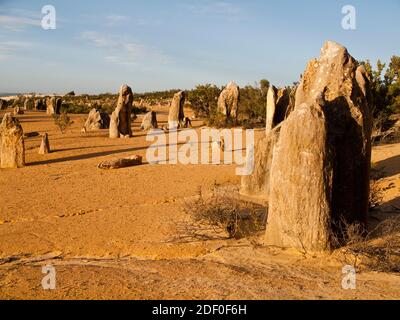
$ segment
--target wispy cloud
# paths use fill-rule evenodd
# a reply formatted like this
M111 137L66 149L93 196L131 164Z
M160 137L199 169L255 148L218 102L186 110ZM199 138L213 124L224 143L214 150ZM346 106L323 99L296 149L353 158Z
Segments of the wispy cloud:
M41 23L41 12L35 12L17 9L8 9L7 11L3 10L0 10L0 27L13 31L20 31L28 27L40 27Z
M239 16L242 12L241 7L237 5L230 2L223 1L200 3L186 3L181 5L193 13L201 15L207 15L221 17L226 17L230 18Z
M29 42L17 41L0 41L0 60L6 60L14 56L19 52L22 52L22 50L25 50L31 47L33 45Z
M114 35L103 35L93 31L86 31L81 33L80 39L86 41L90 44L95 46L103 50L105 55L104 58L106 61L122 65L136 65L144 62L155 61L159 63L167 63L170 59L160 49L138 43L125 37Z
M139 18L133 20L134 24L141 27L158 27L162 25L163 23L163 21L158 19L149 19Z
M130 20L128 16L112 14L105 17L107 26L118 26L128 22Z
M25 27L30 26L39 27L40 25L40 20L38 19L34 19L30 18L13 16L7 15L0 15L0 26L13 31L18 31Z
M98 25L99 23L107 27L118 27L128 25L134 25L142 27L146 26L160 26L164 21L157 19L146 19L142 17L136 17L131 15L129 16L119 14L115 14L103 15L99 17L98 15L84 13L79 16L86 22L90 22L90 23Z
M86 31L81 33L80 38L83 40L87 40L90 42L89 43L93 44L98 47L105 47L113 45L114 42L107 38L108 37L103 36L96 32L92 31Z

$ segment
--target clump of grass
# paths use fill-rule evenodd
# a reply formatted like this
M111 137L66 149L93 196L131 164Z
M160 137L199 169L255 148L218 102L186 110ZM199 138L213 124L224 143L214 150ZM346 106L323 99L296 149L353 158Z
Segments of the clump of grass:
M380 206L383 200L383 191L379 184L377 180L371 180L370 186L369 201L369 206L370 210L373 210Z
M383 178L385 175L384 169L382 168L377 168L375 164L373 163L372 162L371 169L370 185L369 200L369 206L370 210L373 210L377 208L382 203L383 199L383 191L379 184L379 180Z
M185 230L189 232L189 237L197 238L204 237L204 231L214 230L214 234L224 234L229 238L239 239L250 235L262 230L265 226L265 208L248 202L242 201L231 195L215 184L210 195L205 195L200 187L196 199L185 203L184 211L191 216L193 223Z
M354 267L361 266L367 270L382 272L400 272L400 216L394 216L385 220L379 224L371 231L365 234L365 230L356 225L352 225L348 226L348 231L347 246L342 249L346 263L351 263Z

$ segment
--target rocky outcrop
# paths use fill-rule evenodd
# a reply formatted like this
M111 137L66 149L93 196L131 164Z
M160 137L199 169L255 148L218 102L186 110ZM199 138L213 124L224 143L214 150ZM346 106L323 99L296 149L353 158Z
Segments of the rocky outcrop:
M256 143L254 151L254 168L252 174L247 176L242 176L241 183L240 194L253 197L263 201L268 201L269 194L270 174L270 169L274 147L279 136L280 129L279 125L284 121L288 113L287 111L290 104L289 90L285 88L277 90L274 86L270 86L267 93L266 116L266 136L262 138Z
M3 110L7 108L8 106L8 104L6 100L0 99L0 110Z
M114 138L119 138L120 136L118 126L119 128L119 120L118 113L115 112L115 111L111 114L110 118L109 135L110 138L116 139Z
M24 110L33 110L34 108L34 100L32 98L28 97L26 97L24 101Z
M291 103L290 96L290 89L288 88L281 88L277 91L276 102L276 111L274 117L274 124L275 126L279 124L285 120L288 116L290 113L290 107Z
M88 117L84 125L84 129L85 133L87 131L103 129L108 129L110 125L110 118L108 114L98 109L94 108L89 112Z
M20 168L25 166L25 156L24 135L23 130L19 122L16 118L12 117L11 113L4 114L4 116L0 126L0 137L1 141L0 148L0 168Z
M141 165L142 163L142 157L137 155L136 155L129 157L110 160L103 161L96 166L101 169L116 169L128 167Z
M45 104L42 99L35 99L34 104L34 110L45 110L46 108L45 109Z
M239 86L233 82L230 82L226 87L221 93L218 99L217 109L218 113L226 116L227 120L231 119L236 120L238 116L238 106L239 102L240 94Z
M149 111L144 117L141 124L140 129L143 131L147 131L151 129L156 129L158 128L157 115L155 111Z
M60 98L56 98L55 108L55 112L56 114L60 114L61 112L62 103L62 99Z
M13 110L14 116L21 115L25 114L24 113L24 109L23 111L19 105L18 105L16 106L15 106Z
M267 135L272 130L275 125L274 124L274 120L276 109L276 88L272 86L271 85L268 89L267 95L266 112L266 131Z
M327 137L326 120L321 106L317 104L301 104L282 125L278 141L275 147L270 169L270 182L267 231L266 229L265 244L283 247L294 247L309 250L329 249L330 225L331 221L330 212L330 198L332 183L332 164L330 152L326 145Z
M269 194L270 174L273 152L276 143L279 136L280 128L279 126L273 129L256 143L254 147L254 163L253 172L249 175L242 176L240 192L243 195L252 197L263 202L267 202Z
M343 46L333 42L327 42L322 49L320 58L309 62L296 94L295 109L281 125L279 137L274 149L270 171L270 178L268 217L265 239L265 244L286 247L296 247L305 250L318 251L330 249L335 245L335 239L340 238L344 225L355 223L366 224L368 208L369 176L371 153L371 119L369 89L369 82L365 72Z
M267 110L266 119L266 133L268 134L272 129L278 125L288 117L291 102L290 97L290 90L287 88L276 89L274 86L270 86L268 90L267 97L267 103L266 112Z
M363 66L359 66L357 62L348 52L346 48L334 42L326 42L321 51L321 56L319 60L312 60L308 65L296 94L295 108L303 103L309 103L314 100L317 92L321 92L325 102L324 111L328 126L329 143L335 156L334 176L335 188L332 195L335 205L349 221L366 221L368 206L369 178L371 155L371 142L372 120L371 99L368 77Z
M17 106L21 108L23 108L23 100L21 96L17 96L16 98L10 100L9 102L9 106L11 106L11 108L15 108Z
M38 153L42 155L50 153L50 146L48 138L48 134L47 133L43 133L45 134L42 136L41 146L40 144L39 152Z
M169 108L168 125L168 129L171 130L177 129L183 126L184 118L185 118L184 113L185 96L185 92L183 91L179 91L181 92L176 93L173 98Z
M133 95L132 91L130 87L126 85L122 85L119 92L119 96L116 109L115 109L110 118L110 129L109 134L110 138L128 138L132 136L131 121L132 105L133 99Z
M46 112L48 115L52 115L56 114L56 99L53 95L52 97L47 97L45 101L46 105Z

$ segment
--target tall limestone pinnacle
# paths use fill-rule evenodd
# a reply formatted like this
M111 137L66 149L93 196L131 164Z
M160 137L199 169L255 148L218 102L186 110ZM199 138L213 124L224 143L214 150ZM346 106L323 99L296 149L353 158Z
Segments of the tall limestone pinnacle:
M344 47L334 42L328 41L323 45L320 58L311 60L308 64L297 90L294 110L281 125L278 141L274 147L269 179L268 219L265 238L265 244L319 251L329 249L334 246L333 240L339 233L344 224L360 223L365 224L367 220L369 187L369 177L371 154L371 127L372 119L370 107L369 82L364 69L347 51Z
M133 98L133 94L132 89L127 85L125 84L121 86L119 91L119 95L116 109L115 109L110 118L110 122L109 135L110 138L128 138L132 136L131 121L131 117Z
M186 95L184 91L180 91L175 94L174 95L169 108L168 123L168 129L171 130L175 130L182 127L183 126L184 118L185 118L184 113L184 107Z

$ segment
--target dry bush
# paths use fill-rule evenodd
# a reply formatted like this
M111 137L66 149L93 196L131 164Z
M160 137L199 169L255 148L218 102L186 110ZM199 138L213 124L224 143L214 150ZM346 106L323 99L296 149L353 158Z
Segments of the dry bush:
M373 117L372 128L372 144L375 145L378 141L382 141L383 137L384 125L385 122L387 117L384 115L382 114L378 116L374 118Z
M371 180L370 186L369 201L369 206L370 210L372 210L378 207L382 203L383 197L383 193L382 189L379 185L377 180Z
M377 169L379 168L375 168L375 164L372 164L370 180L369 204L370 211L371 210L373 210L377 208L382 203L383 199L383 191L381 187L379 185L379 180L383 178L385 175L384 169L383 168Z
M207 120L207 126L219 129L226 128L234 128L237 124L237 122L235 120L231 119L227 119L225 115L214 113L212 114L211 114Z
M392 118L390 113L382 113L373 118L372 135L372 144L374 145L390 143L395 143L399 141L400 135L400 130L396 129L395 125L398 118Z
M400 215L395 215L379 223L374 229L369 231L361 224L357 223L353 224L349 224L343 221L340 222L339 230L341 230L340 234L333 235L333 241L336 247L342 247L340 250L344 263L349 264L360 269L363 268L367 270L383 272L400 272Z
M73 124L73 122L70 118L67 113L62 113L59 115L55 114L53 115L54 119L54 123L57 125L63 135L65 131L65 130Z
M364 226L357 224L348 224L341 222L340 230L343 230L336 239L339 246L344 246L342 251L344 259L347 264L351 264L355 267L359 266L368 270L384 272L400 272L400 217L395 210L394 216L388 218L380 223L372 230L367 231ZM383 200L384 190L379 185L379 180L386 176L383 168L378 168L372 163L369 200L370 210L378 210Z
M214 238L207 235L212 230L214 237L223 234L230 238L239 239L250 235L262 230L265 226L265 208L251 203L239 200L226 191L222 190L218 185L214 185L211 195L207 196L204 195L200 187L195 200L186 202L184 208L185 212L190 215L193 224L186 224L185 233L185 237L189 238L206 239Z
M334 229L337 231L331 235L332 239L333 247L337 248L354 245L364 241L368 233L367 229L363 224L359 223L348 223L343 217L337 224L336 222Z
M354 261L353 265L361 264L365 269L374 271L387 272L400 272L400 216L395 216L382 222L373 230L369 232L366 236L358 235L350 240L352 240L343 252L345 255L347 262L349 257Z
M337 247L342 247L341 251L345 264L351 264L355 267L362 267L368 270L384 272L400 272L400 217L396 211L396 214L380 223L372 230L367 230L362 224L349 224L343 221L340 222L339 227L340 233L334 236L334 242ZM378 181L386 175L383 169L376 169L373 164L371 175L371 181L369 201L370 205L370 210L376 210L382 203L384 190L378 185Z
M332 235L334 247L340 247L352 245L363 241L368 234L368 232L362 224L358 223L349 224L345 219L341 219L340 221L335 224L334 229L338 231ZM374 210L379 207L382 203L384 194L383 190L379 185L379 180L383 178L385 174L382 168L380 169L375 168L375 164L372 164L371 175L370 180L369 203L369 209L370 211Z

